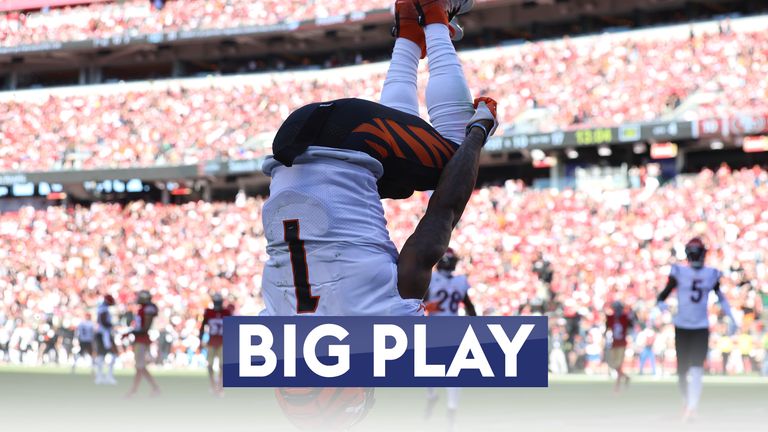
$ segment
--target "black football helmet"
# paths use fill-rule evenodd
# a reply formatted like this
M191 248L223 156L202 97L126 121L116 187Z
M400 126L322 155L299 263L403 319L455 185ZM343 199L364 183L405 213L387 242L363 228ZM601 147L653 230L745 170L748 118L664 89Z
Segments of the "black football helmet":
M147 290L142 290L137 293L137 300L138 304L145 305L151 303L152 296L150 292Z
M697 237L692 239L686 244L685 249L686 256L689 263L692 267L697 269L703 267L707 250L703 242L700 238Z
M220 293L216 293L211 296L213 303L214 307L215 308L213 309L218 311L223 309L223 304L224 300L222 295Z
M459 258L455 253L452 248L448 248L442 258L438 261L437 265L437 269L446 271L450 272L454 271L458 262Z

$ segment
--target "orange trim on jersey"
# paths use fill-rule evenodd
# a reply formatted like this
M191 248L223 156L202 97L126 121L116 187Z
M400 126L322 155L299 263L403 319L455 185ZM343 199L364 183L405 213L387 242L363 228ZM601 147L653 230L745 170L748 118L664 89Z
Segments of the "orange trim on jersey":
M444 164L444 159L450 159L451 155L435 137L427 131L422 128L411 126L408 128L421 139L427 146L427 147L433 154L438 163L438 167L442 168Z
M427 152L424 145L418 140L411 135L393 120L387 120L388 124L395 132L413 151L424 166L434 167L434 163Z
M364 123L359 126L352 131L352 133L369 133L377 137L386 142L393 141L392 137L386 132L369 123Z
M449 149L451 155L455 153L455 149L454 148L457 144L453 144L438 134L430 133L439 140L445 147Z
M396 141L387 128L382 120L378 118L373 119L379 126L381 130L388 138L386 140L392 148L394 153L397 157L402 159L406 159L406 158Z
M385 158L388 156L388 152L385 147L383 147L370 140L366 139L363 141L374 149L380 156L380 157Z

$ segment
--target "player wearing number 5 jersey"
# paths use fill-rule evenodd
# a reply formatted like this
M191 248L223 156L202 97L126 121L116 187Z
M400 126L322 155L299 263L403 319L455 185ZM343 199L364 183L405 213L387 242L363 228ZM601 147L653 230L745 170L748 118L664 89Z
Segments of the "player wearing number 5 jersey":
M209 339L207 345L207 368L210 381L211 391L215 394L221 394L223 390L223 361L222 352L223 340L224 318L232 315L231 309L224 307L223 297L217 293L212 296L213 308L209 308L204 311L203 319L201 324L199 337L202 344L207 326ZM216 380L214 369L214 361L218 358L219 375Z
M715 293L722 309L730 319L730 333L735 332L735 321L726 298L720 290L720 280L722 273L717 269L704 266L707 249L701 239L695 238L686 244L685 249L688 265L672 265L667 285L658 297L659 307L663 310L667 308L665 301L673 290L677 291L677 312L674 317L675 333L675 344L678 366L678 379L679 387L685 402L684 419L689 419L695 414L702 390L703 364L707 354L709 334L708 303L710 291Z
M451 18L472 8L473 0L398 0L396 4L396 42L379 103L353 98L310 104L292 113L280 127L273 142L273 155L266 159L262 170L271 177L270 197L264 204L262 216L269 257L261 282L267 315L423 315L422 300L428 288L432 268L447 248L452 229L458 221L475 184L481 147L497 126L494 101L485 97L472 101L459 60L451 41ZM435 190L422 221L398 254L387 230L381 198L405 199L416 190ZM426 91L426 102L431 124L418 117L417 69L426 47L430 76Z

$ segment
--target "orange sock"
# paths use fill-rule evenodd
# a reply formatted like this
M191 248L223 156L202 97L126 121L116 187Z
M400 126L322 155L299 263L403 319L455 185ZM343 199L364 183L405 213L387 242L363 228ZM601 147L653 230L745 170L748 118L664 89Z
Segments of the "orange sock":
M424 32L419 22L419 15L415 0L398 0L396 3L396 12L398 21L397 26L399 31L396 37L407 39L417 44L422 50L421 58L426 57L426 41Z
M445 9L444 1L439 0L422 0L418 2L423 10L425 25L434 24L443 24L447 26L449 25L448 15Z
M415 43L421 48L422 52L421 58L426 57L426 42L425 35L423 30L416 21L405 21L401 20L400 25L400 31L398 37L404 38L410 40Z

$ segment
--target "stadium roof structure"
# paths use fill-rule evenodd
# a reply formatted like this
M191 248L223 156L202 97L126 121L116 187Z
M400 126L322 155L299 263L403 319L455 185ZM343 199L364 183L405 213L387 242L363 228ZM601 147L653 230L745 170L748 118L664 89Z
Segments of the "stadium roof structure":
M72 71L73 83L91 84L110 79L99 71L105 68L140 68L155 65L169 75L179 74L184 68L178 65L187 62L213 62L217 60L236 58L242 59L287 54L298 56L344 51L353 52L388 49L391 45L390 29L392 21L390 9L374 9L299 21L288 21L265 25L207 29L193 29L142 34L132 29L110 37L69 41L53 40L31 44L0 46L0 77L7 74L6 87L16 88L19 75ZM705 9L704 15L729 12L735 8L729 4L745 2L741 0L702 0L693 3L681 0L487 0L479 1L471 13L462 18L467 34L466 40L494 33L507 40L528 40L546 35L554 36L577 33L589 33L612 29L628 29L651 25L659 16L697 9Z

